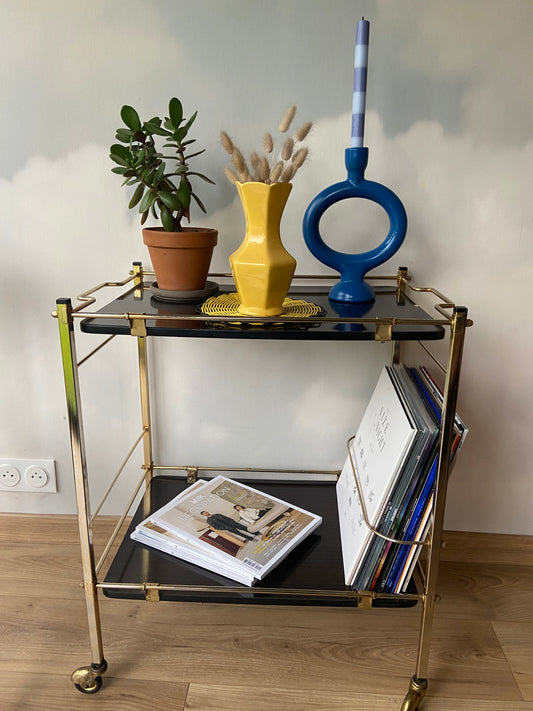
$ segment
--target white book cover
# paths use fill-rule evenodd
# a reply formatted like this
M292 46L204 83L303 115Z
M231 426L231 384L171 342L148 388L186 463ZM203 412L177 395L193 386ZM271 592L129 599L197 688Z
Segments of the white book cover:
M403 405L386 368L384 367L350 447L352 456L347 458L337 484L337 498L345 580L348 585L352 583L367 546L373 534L366 525L355 481L352 463L358 473L367 514L370 523L375 527L416 437L417 430Z
M267 495L258 490L237 481L221 476L207 481L203 487L187 496L178 496L150 517L152 522L176 534L179 538L200 548L212 558L251 572L257 579L261 579L314 530L320 525L322 518L290 503Z
M148 520L137 526L130 536L133 540L161 551L180 559L199 566L248 586L252 586L256 582L256 578L251 574L247 574L247 571L230 567L204 554L202 550L190 544L182 542L176 535L165 529L160 528Z

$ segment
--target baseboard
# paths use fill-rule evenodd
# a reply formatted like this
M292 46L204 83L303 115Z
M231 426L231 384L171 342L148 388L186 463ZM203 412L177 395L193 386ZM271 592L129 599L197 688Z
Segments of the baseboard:
M463 531L444 531L443 538L445 545L441 553L441 560L445 561L491 563L533 566L533 536L469 532Z

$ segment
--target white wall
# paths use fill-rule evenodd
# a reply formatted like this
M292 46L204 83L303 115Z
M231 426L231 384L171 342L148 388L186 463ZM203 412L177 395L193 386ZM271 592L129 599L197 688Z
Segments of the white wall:
M405 204L410 222L406 241L392 261L377 271L393 273L399 264L407 264L417 281L433 285L469 309L475 324L467 335L460 408L471 431L451 481L446 526L453 529L531 534L533 493L529 453L533 425L530 314L533 264L530 195L533 175L531 45L532 4L528 1L452 0L447 2L347 0L265 3L255 0L180 2L171 0L3 2L0 29L1 129L4 137L0 186L1 285L0 457L48 457L57 460L59 492L52 495L0 493L1 511L74 512L74 498L56 322L50 317L57 297L72 296L104 280L122 279L136 258L149 265L136 215L127 212L128 195L111 171L108 153L124 102L152 115L164 112L169 98L179 94L188 113L199 109L196 134L199 145L208 149L198 165L218 182L202 192L210 215L194 222L218 227L220 234L213 269L227 271L228 257L243 237L243 218L233 188L222 175L226 157L218 142L219 129L224 128L248 151L256 147L265 130L274 130L287 105L298 104L297 121L313 120L312 159L296 178L282 226L284 241L302 272L324 271L304 246L299 224L308 203L322 188L345 177L343 158L349 139L355 24L362 14L372 22L365 142L371 151L366 177L391 186ZM388 351L387 346L335 344L205 342L193 341L156 343L151 362L160 403L153 414L157 423L168 422L157 441L162 460L186 463L337 467L344 461L344 442L353 429ZM137 375L133 340L116 338L106 354L82 367L86 437L95 494L103 491L139 430L136 400ZM382 240L384 217L356 204L328 215L331 244L356 252ZM92 338L80 340L81 353L92 347ZM117 496L106 511L118 509ZM125 478L138 478L133 467Z

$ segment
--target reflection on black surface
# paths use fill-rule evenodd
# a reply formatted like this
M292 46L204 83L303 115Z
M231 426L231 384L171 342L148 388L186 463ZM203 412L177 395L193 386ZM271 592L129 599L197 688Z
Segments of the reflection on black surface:
M365 302L354 303L338 302L330 299L329 302L331 309L338 316L346 318L362 318L374 307L374 300L370 300ZM344 332L348 331L355 332L365 330L366 326L364 324L354 323L339 323L334 326L336 330Z
M154 336L290 340L375 340L375 324L339 323L323 320L319 317L311 317L299 323L286 323L281 326L266 325L259 328L227 322L221 326L198 313L196 304L168 304L151 298L150 290L144 289L142 299L136 298L132 289L98 310L98 317L83 319L80 326L82 331L89 333L130 335L131 329L129 318L138 313L149 317L146 323L147 335ZM433 319L414 303L407 299L402 305L397 302L396 290L385 287L375 287L375 300L358 304L345 304L328 300L329 288L324 286L296 287L290 290L288 296L292 298L299 298L316 304L322 308L326 317L353 318L419 319L428 322L419 324L398 324L393 326L393 338L397 340L438 340L444 337L444 327L433 324ZM106 314L124 315L124 319L106 318ZM162 315L181 317L177 318L157 318ZM235 289L222 287L221 292Z

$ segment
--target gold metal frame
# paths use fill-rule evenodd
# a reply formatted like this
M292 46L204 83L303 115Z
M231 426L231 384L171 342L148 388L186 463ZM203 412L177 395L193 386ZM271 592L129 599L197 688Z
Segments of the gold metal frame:
M338 477L339 471L320 470L312 472L308 470L238 469L183 465L173 466L156 465L153 460L146 323L152 316L138 313L100 314L87 310L97 302L97 293L107 288L133 286L139 296L145 287L144 278L154 274L143 270L141 263L135 262L129 277L119 282L105 282L82 293L76 298L80 303L74 308L69 298L57 300L57 309L52 315L58 319L77 505L84 589L86 602L92 663L73 671L72 679L77 688L84 693L93 693L99 690L107 664L104 657L97 590L142 590L147 600L159 600L162 591L211 592L213 587L168 585L148 581L132 584L99 582L98 576L138 494L144 487L145 493L155 472L161 470L181 471L192 482L200 470L219 471L285 473L291 475L325 474ZM78 363L76 354L75 321L80 318L127 319L131 336L137 337L140 403L142 430L118 470L95 513L91 514L89 502L89 484L84 441L78 368L115 338L111 335ZM424 343L419 344L445 375L439 458L431 529L427 540L419 543L427 547L428 553L424 568L419 565L417 573L421 579L421 592L414 594L394 594L352 590L301 590L253 589L249 594L254 596L271 595L341 598L351 599L361 607L372 607L374 599L420 600L422 604L416 667L400 711L417 711L426 692L428 664L438 576L448 478L450 470L456 407L462 357L466 328L472 325L465 308L457 306L440 292L430 287L417 287L410 284L411 279L406 268L401 267L395 276L375 276L368 279L395 282L398 304L420 293L428 294L438 302L432 305L437 315L429 323L449 328L448 362L442 365ZM99 560L95 563L92 532L93 521L133 453L142 444L143 454L142 475ZM401 360L401 343L392 339L393 326L428 324L428 319L317 317L319 322L356 323L375 326L375 340L392 343L391 360L396 363ZM160 314L158 320L205 320L227 322L230 318L188 314L184 316ZM294 279L317 280L331 279L330 276L300 275ZM226 587L222 591L244 594L242 588ZM259 318L242 316L239 321L256 323ZM212 274L212 278L231 278L230 274ZM264 323L277 322L275 317L259 319ZM364 510L365 521L371 530L380 535L371 525ZM286 317L285 322L302 320L297 317ZM147 509L150 504L144 496ZM359 488L356 471L354 475Z

